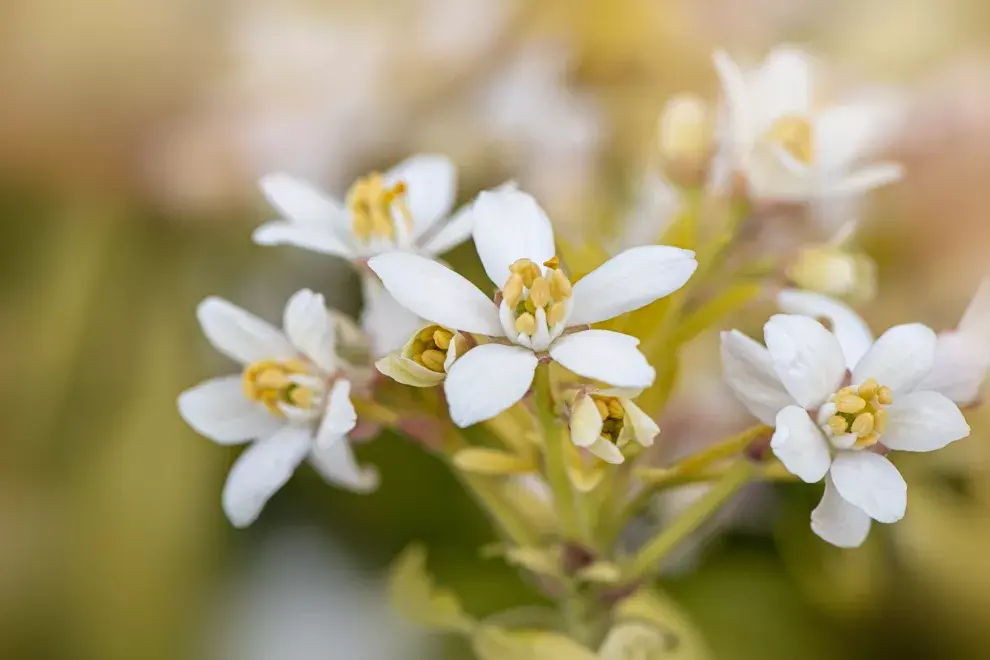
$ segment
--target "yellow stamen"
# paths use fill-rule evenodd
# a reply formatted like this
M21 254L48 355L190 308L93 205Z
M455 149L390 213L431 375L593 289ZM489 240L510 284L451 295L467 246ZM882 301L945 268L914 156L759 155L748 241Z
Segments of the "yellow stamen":
M512 273L502 290L503 299L507 303L509 307L514 308L518 303L522 295L524 283L522 275L516 273Z
M836 398L835 404L838 411L845 413L858 413L866 407L866 401L862 398L856 395L850 394L844 394Z
M806 118L797 116L786 116L777 120L767 133L767 138L783 147L792 157L806 164L812 163L814 159L814 133L812 125Z
M315 396L315 394L311 389L297 385L290 390L289 397L292 403L297 407L303 409L308 409L312 408Z
M872 399L876 395L879 388L879 384L875 379L871 378L863 383L858 389L859 396L868 401Z
M846 433L848 429L848 423L845 418L838 415L833 415L828 418L827 423L830 428L836 435L840 435Z
M862 437L860 437L856 442L854 446L855 448L862 449L870 447L876 444L879 440L879 435L875 433Z
M515 324L515 328L518 332L530 335L536 330L536 320L533 314L526 312L517 317Z
M566 310L566 304L562 302L559 302L552 305L547 313L547 320L548 324L551 328L563 320Z
M312 407L316 393L308 387L293 382L291 376L310 373L308 365L301 360L295 359L283 362L273 361L263 361L252 363L245 368L242 375L242 387L246 399L263 404L272 414L281 417L283 413L278 404L292 405L304 409Z
M510 272L519 274L523 278L523 282L526 288L531 288L534 279L541 276L542 272L539 266L531 260L523 258L516 261L510 267Z
M888 412L884 409L878 409L874 414L874 431L880 435L886 431L888 424Z
M548 260L543 263L545 267L553 269L559 269L559 258L555 255Z
M429 326L419 331L416 337L418 341L428 342L433 340L436 331L441 328L437 326Z
M451 341L453 337L453 333L447 330L438 327L434 332L432 336L434 342L438 347L440 349L446 351L449 347Z
M609 415L609 408L606 403L599 399L594 399L594 403L602 420L608 419Z
M608 402L608 406L609 416L616 419L623 419L625 415L624 409L619 401L612 397Z
M551 301L550 284L546 279L541 276L535 278L530 288L529 298L537 309L544 308Z
M891 388L883 386L878 389L877 394L877 398L880 404L885 405L889 405L893 403L893 394Z
M446 356L444 352L434 349L426 349L421 355L422 361L424 366L431 370L442 374L445 371L444 364Z
M398 212L407 229L412 229L412 217L404 201L407 191L405 183L401 181L391 186L387 186L382 175L378 173L373 173L355 181L347 195L347 205L352 218L352 229L355 236L362 241L368 241L374 238L395 240L396 236L394 213Z
M572 292L572 284L562 271L558 270L552 270L550 276L550 294L555 301L562 302L571 296Z
M873 433L875 426L875 419L873 414L867 412L861 414L856 417L851 426L851 431L856 434L862 437L867 436Z

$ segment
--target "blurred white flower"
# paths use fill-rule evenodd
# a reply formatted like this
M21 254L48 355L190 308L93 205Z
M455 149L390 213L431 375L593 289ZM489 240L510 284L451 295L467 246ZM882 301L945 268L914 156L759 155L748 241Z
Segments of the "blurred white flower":
M280 529L264 539L246 566L235 575L236 580L221 601L213 635L214 651L208 655L223 660L325 660L332 658L363 660L410 660L436 657L434 645L421 633L404 623L390 608L384 583L357 564L342 548L313 528Z
M661 432L657 423L632 401L642 390L616 388L606 389L587 387L565 394L565 400L569 400L571 440L576 446L588 449L594 455L609 463L620 464L625 460L621 449L633 441L644 447L652 446L655 438Z
M780 306L809 316L777 314L768 321L764 330L766 348L735 330L722 334L723 365L727 382L746 407L765 424L775 427L770 447L789 471L808 483L826 479L825 496L812 514L812 530L826 541L842 547L856 547L866 539L871 519L890 524L902 518L906 507L906 484L897 469L883 455L885 449L921 452L935 450L969 435L970 429L958 407L942 394L919 387L934 366L936 334L921 324L894 326L875 342L863 321L848 307L818 294L788 291L781 295ZM833 326L832 333L812 317L824 317Z
M968 405L976 402L982 384L990 367L990 278L984 278L955 330L940 333L936 348L934 369L921 385L941 393L961 405Z
M719 51L714 54L714 63L722 84L724 103L720 130L721 148L718 180L725 180L734 172L744 173L751 195L760 199L795 202L844 200L897 180L902 176L902 168L893 162L860 166L860 162L891 130L892 115L889 103L874 98L837 105L824 105L820 87L815 79L815 63L807 53L792 47L777 47L755 70L745 71L726 53Z
M358 466L346 437L356 424L357 415L350 399L352 380L367 378L337 355L338 342L346 334L338 330L341 321L325 307L323 296L302 289L289 300L284 311L284 332L223 299L212 297L202 302L196 312L206 337L218 351L244 366L241 374L211 379L183 392L178 399L179 414L198 432L222 445L252 443L239 457L229 473L222 497L223 507L230 521L237 527L249 526L258 516L269 498L287 482L297 467L307 457L327 481L362 493L375 489L379 477L373 469Z
M454 363L444 383L453 422L464 427L493 417L521 399L529 389L539 360L548 356L576 374L620 387L643 388L651 385L656 373L637 348L638 339L616 332L589 329L565 334L565 330L600 322L641 307L680 288L698 267L692 251L664 246L644 246L622 252L572 286L556 259L553 231L547 216L531 196L513 188L481 193L474 205L474 242L489 279L501 291L498 305L468 280L439 263L411 253L392 253L375 256L368 263L395 299L420 316L440 326L494 338L497 342L475 347Z

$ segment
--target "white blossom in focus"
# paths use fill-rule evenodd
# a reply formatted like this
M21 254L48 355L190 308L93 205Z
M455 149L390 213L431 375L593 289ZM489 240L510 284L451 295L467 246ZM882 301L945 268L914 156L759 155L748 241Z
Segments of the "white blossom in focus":
M306 458L328 482L359 492L367 492L377 487L378 476L375 470L358 466L346 436L356 425L356 412L350 399L352 383L367 381L368 370L351 365L337 354L356 330L344 319L325 307L323 296L304 289L292 296L284 309L283 331L221 298L211 297L201 303L196 313L207 339L219 351L244 367L238 374L208 380L180 394L177 405L184 420L198 432L222 445L250 443L231 468L222 495L223 509L235 527L249 526L258 516L269 498L287 482L299 464Z
M825 201L852 197L902 178L902 168L896 163L880 163L861 166L861 161L890 132L891 114L889 103L878 99L866 99L843 104L823 105L822 92L815 78L815 61L806 53L794 47L778 47L770 53L759 67L745 71L724 51L715 52L714 63L722 85L724 104L720 129L721 145L718 179L725 180L735 171L745 175L751 193L755 198L792 202Z
M375 256L368 263L395 299L416 314L439 326L492 338L493 342L473 348L455 362L444 383L453 421L463 427L494 417L521 399L528 390L540 359L551 359L580 376L624 388L645 388L652 383L656 373L639 351L637 338L615 332L583 328L644 306L680 288L698 267L692 251L664 246L644 246L624 251L572 285L556 257L553 231L546 215L532 196L510 187L481 193L473 206L475 245L490 281L499 289L498 304L463 277L443 265L416 254L397 252Z
M778 299L782 309L800 314L777 314L764 327L765 347L736 330L722 333L722 357L726 380L742 403L764 423L775 428L770 447L788 470L809 484L825 479L825 496L810 518L813 531L825 540L840 547L857 547L865 540L872 520L890 524L902 518L906 508L906 485L900 473L884 455L887 450L923 452L936 450L969 435L970 429L958 407L943 394L920 387L933 368L936 349L936 333L920 323L895 326L874 342L866 324L848 307L819 294L785 290ZM827 330L816 318L824 318L834 330Z

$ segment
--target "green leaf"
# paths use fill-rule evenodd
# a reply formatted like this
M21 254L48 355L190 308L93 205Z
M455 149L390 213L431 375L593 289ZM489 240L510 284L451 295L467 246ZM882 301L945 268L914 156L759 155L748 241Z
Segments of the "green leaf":
M406 548L395 561L392 568L389 583L389 594L392 607L405 618L414 623L430 629L448 632L470 633L475 627L475 622L471 617L464 613L459 600L452 591L436 587L431 576L426 569L426 549L417 543Z

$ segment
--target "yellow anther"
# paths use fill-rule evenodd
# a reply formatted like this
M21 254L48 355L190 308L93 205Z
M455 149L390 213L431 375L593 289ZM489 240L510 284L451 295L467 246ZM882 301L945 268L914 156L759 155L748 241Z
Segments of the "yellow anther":
M878 434L883 434L887 428L889 419L887 410L883 409L879 409L874 414L874 432Z
M555 255L548 260L543 263L545 267L553 269L559 269L559 258Z
M594 403L602 420L605 420L609 418L609 406L604 402L600 399L593 399Z
M435 344L441 349L445 351L449 348L450 343L453 337L453 333L447 330L439 328L434 331L432 336Z
M623 407L617 399L613 398L608 400L608 406L609 416L615 419L623 419L625 414Z
M542 272L539 266L531 260L523 258L516 261L510 267L510 272L519 274L523 279L524 287L530 288L535 278L540 277Z
M258 373L254 380L254 384L259 388L264 389L279 389L287 386L291 382L284 371L276 367L268 367Z
M421 354L423 365L429 369L436 372L442 373L445 371L444 364L446 356L444 352L434 349L428 349Z
M878 389L877 394L877 399L880 404L885 405L889 405L893 403L893 394L892 389L886 386L883 386Z
M393 211L397 211L408 229L412 227L412 218L403 200L407 192L406 184L401 181L391 186L387 186L381 174L373 173L356 181L352 186L347 196L347 205L352 217L352 229L355 236L364 241L374 238L384 238L393 239L397 236Z
M879 388L879 384L875 379L871 378L865 381L858 389L858 395L868 401L872 399L876 395Z
M312 408L315 395L315 393L309 388L297 385L289 390L289 398L292 404L299 408L306 409Z
M551 301L550 284L544 277L541 276L534 279L530 289L530 299L536 308L544 308Z
M559 302L563 301L570 297L572 293L572 284L561 270L552 270L550 274L550 293L553 299Z
M533 314L527 312L520 315L515 322L515 328L518 332L531 335L536 331L536 320Z
M557 302L552 305L547 313L547 323L551 328L563 320L566 312L566 304L562 302Z
M848 430L848 423L846 419L838 415L833 415L828 418L827 423L829 427L835 435L840 435L846 433Z
M524 283L522 275L518 273L512 273L502 290L503 299L507 303L509 307L514 308L518 303L522 295Z
M874 415L868 412L865 412L858 415L852 423L850 429L854 433L862 437L872 434L875 428L875 420Z
M779 119L767 132L767 138L783 147L792 157L806 164L812 163L814 159L814 133L812 125L806 118L797 116L786 116Z
M872 446L876 444L879 440L879 434L873 433L857 439L855 443L854 447L860 449L864 449Z
M857 395L851 394L844 394L837 397L835 403L837 410L844 413L857 413L863 410L866 406L866 401Z
M858 389L854 386L848 386L840 389L836 394L836 398L840 397L844 395L858 395Z
M421 330L417 333L416 337L417 341L428 342L434 339L435 333L438 328L431 325Z

